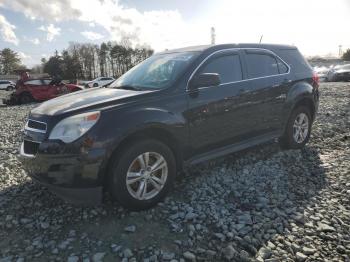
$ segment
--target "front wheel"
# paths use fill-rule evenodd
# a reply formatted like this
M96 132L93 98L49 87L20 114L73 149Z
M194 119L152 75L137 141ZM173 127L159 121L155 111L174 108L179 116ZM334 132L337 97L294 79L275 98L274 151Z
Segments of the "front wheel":
M284 135L280 139L280 143L283 148L298 149L304 147L309 140L311 131L312 121L310 110L304 106L300 106L293 111L289 119Z
M141 210L149 208L153 206L163 199L171 188L176 172L176 164L174 156L168 146L156 140L148 139L129 145L123 150L113 159L114 163L110 171L110 192L113 198L126 208L133 210Z
M26 104L30 103L34 101L33 96L32 98L31 94L27 93L23 93L20 97L20 103L22 104Z

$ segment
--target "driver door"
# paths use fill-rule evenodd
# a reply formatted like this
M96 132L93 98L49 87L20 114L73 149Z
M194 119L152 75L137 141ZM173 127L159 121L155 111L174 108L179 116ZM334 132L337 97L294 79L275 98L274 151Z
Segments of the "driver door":
M252 130L246 130L251 127L247 124L250 120L246 108L249 104L246 100L245 96L248 85L243 79L243 73L241 59L241 54L237 51L223 51L212 56L196 71L195 75L205 73L215 73L219 74L221 82L220 86L202 87L197 90L188 91L188 110L185 115L189 124L191 145L195 154L200 154L213 149L239 141L241 134Z

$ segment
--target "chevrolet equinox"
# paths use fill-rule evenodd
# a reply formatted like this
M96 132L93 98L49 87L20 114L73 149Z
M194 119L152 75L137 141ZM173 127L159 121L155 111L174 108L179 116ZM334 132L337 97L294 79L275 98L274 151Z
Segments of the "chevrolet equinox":
M126 208L137 210L149 208L161 200L169 191L177 173L184 167L250 147L278 138L284 148L301 149L309 140L311 128L317 111L319 98L317 77L296 47L283 45L253 44L227 44L223 45L199 46L167 51L153 55L130 70L105 88L88 89L59 97L43 103L31 110L24 129L23 142L20 149L20 158L29 176L45 186L65 200L77 203L95 203L101 201L103 191L108 190L113 198Z

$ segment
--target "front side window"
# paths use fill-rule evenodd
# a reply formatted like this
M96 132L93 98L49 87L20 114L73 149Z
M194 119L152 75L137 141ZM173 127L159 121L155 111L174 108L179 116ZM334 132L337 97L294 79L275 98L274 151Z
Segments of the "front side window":
M37 86L42 85L42 81L38 79L34 80L30 80L25 82L25 85L39 85Z
M246 53L246 58L247 68L248 78L255 78L267 76L275 75L279 74L279 71L277 62L275 57L269 54L257 53Z
M150 57L134 67L109 86L112 88L126 88L140 90L149 90L162 89L170 86L185 70L192 61L198 56L199 52L178 52L174 53L169 53L154 55Z
M240 60L239 55L225 55L217 57L216 57L212 59L208 62L200 69L198 73L200 74L205 73L215 73L219 74L221 82L221 84L242 80L242 72Z

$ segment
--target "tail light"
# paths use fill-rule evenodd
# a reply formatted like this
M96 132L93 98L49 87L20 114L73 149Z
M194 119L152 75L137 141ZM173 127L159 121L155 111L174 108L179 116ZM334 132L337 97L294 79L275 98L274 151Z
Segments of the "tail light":
M320 82L320 80L318 74L315 72L313 72L313 76L312 77L313 83L317 85L318 86Z

